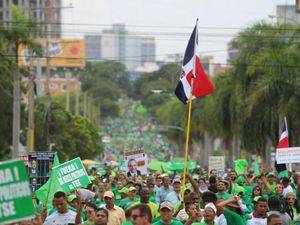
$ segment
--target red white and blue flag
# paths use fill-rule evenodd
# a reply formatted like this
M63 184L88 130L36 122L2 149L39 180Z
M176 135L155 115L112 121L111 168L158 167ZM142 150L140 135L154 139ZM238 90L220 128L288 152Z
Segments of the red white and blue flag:
M182 102L186 104L189 99L191 93L193 98L198 98L209 94L213 92L214 88L201 64L201 61L197 51L198 45L198 30L197 23L194 29L189 40L185 53L183 61L181 78L175 90L176 95Z
M281 134L280 137L279 141L277 145L277 149L280 148L288 148L289 146L289 141L288 132L286 118L285 121L283 129Z
M288 132L287 121L285 117L284 120L284 126L277 145L277 149L284 148L288 148L289 146L289 141ZM280 177L288 176L287 175L287 169L286 164L277 164L277 161L275 161L275 168L277 171ZM283 175L280 175L281 174Z

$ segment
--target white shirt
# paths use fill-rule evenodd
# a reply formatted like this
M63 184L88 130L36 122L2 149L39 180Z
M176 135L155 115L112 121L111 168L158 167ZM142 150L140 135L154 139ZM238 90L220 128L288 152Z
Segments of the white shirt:
M176 219L180 221L184 221L188 219L189 216L188 215L185 210L185 208L183 209L181 209L178 213L176 217Z
M289 184L287 187L283 189L283 195L285 198L287 194L291 192L294 193L293 189Z
M224 214L219 215L221 216L216 216L214 222L215 220L215 224L220 225L227 225L227 222L225 217Z
M54 213L47 217L44 223L44 225L68 225L69 223L74 224L75 224L76 212L72 211L73 210L68 210L68 212L63 214L57 213L59 212L54 212Z
M257 218L253 217L253 218L247 221L246 225L267 225L267 218Z

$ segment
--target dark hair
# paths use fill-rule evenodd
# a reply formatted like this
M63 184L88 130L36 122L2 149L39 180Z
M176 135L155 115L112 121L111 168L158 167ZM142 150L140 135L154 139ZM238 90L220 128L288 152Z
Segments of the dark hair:
M131 217L132 209L130 206L129 208L125 210L125 217L127 218Z
M209 184L216 184L216 177L214 176L210 176L209 179Z
M104 208L98 208L96 211L96 213L100 211L105 212L103 213L107 216L105 217L108 218L108 210L107 210Z
M257 198L259 199L253 204L255 205L259 203L260 202L266 202L267 204L267 200L265 198L261 197Z
M192 202L188 201L190 202L186 202L185 205L185 209L186 211L189 210L190 207L196 203Z
M152 215L150 207L146 204L136 204L138 205L133 205L135 206L131 207L132 212L133 210L137 210L137 208L140 212L142 217L143 216L147 216L148 222L151 223L152 223Z
M215 204L216 204L217 199L216 194L210 191L207 191L203 193L202 196L202 202L204 203L211 202Z
M94 203L90 202L86 202L85 205L86 207L90 207L94 209L96 212L97 208L97 207Z
M274 214L272 214L268 216L267 219L267 224L269 224L272 220L274 218L281 218L280 215Z
M252 198L254 198L254 190L258 188L260 191L260 196L262 194L262 190L259 186L255 186L252 190Z
M282 209L282 203L279 199L278 197L274 196L272 197L268 200L268 205L271 211L272 210L277 211L281 211Z
M62 191L59 191L54 194L54 198L62 198L60 197L66 198L66 194Z

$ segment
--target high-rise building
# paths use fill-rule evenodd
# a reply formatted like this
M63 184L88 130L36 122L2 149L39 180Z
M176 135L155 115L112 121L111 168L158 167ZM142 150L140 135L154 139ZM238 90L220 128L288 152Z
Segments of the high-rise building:
M277 5L276 12L276 18L278 23L284 23L299 24L300 22L300 14L297 12L296 7L295 5Z
M0 26L9 27L13 26L12 19L12 5L16 5L24 14L26 19L30 19L36 22L41 23L40 27L42 32L49 31L51 37L57 38L61 38L61 1L63 0L0 0Z
M113 24L112 29L107 29L103 30L101 35L86 35L85 38L86 42L86 46L87 60L93 61L94 60L115 60L120 62L124 64L128 70L133 70L138 67L150 62L155 62L155 37L145 37L134 34L132 34L125 29L125 24Z

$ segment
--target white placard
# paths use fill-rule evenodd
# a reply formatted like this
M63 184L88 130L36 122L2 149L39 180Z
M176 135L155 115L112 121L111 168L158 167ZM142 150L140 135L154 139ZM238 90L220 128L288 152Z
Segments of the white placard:
M209 156L209 171L213 170L211 169L216 169L218 173L219 171L224 172L225 170L225 156Z
M138 175L142 175L147 174L148 161L148 157L143 150L136 150L132 151L128 151L124 153L125 167L125 171L128 177L132 176L130 171L136 171L134 172Z
M299 163L300 161L300 147L290 147L288 148L282 148L276 149L276 159L278 164L295 163Z

